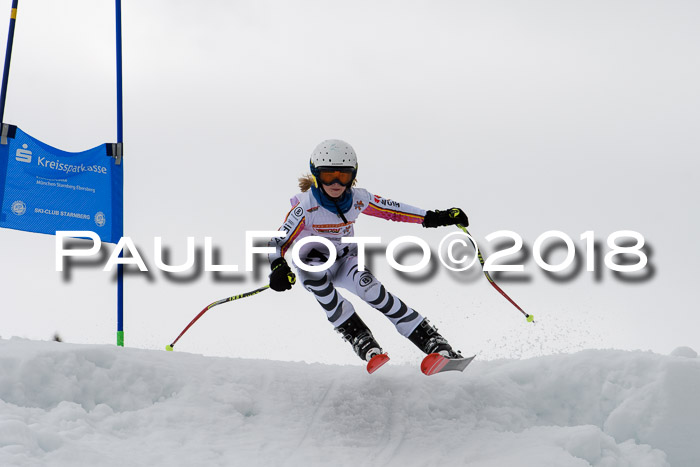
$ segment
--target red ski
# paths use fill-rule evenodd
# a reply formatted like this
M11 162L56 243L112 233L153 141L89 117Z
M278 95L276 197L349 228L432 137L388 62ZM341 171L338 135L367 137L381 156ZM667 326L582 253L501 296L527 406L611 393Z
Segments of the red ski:
M369 374L373 373L390 360L388 354L384 353L385 354L380 354L373 356L370 360L367 365L367 370Z
M437 353L432 353L424 358L421 364L421 370L424 374L429 376L446 371L463 371L471 362L475 357L475 355L471 357L450 359Z

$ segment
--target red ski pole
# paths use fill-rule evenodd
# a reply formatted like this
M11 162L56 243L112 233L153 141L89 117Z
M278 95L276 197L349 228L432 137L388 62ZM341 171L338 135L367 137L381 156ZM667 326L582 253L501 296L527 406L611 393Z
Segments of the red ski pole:
M255 295L267 289L271 286L267 285L262 287L255 290L238 295L233 296L216 301L210 304L197 314L195 317L184 329L171 344L166 346L166 351L172 351L175 344L196 321L207 311L215 306L231 301Z
M499 287L491 277L487 271L483 269L485 262L481 253L476 243L473 239L467 228L460 224L456 225L469 236L470 240L474 246L483 271L490 284L503 296L521 312L526 318L528 322L534 322L534 316L525 312L520 306L516 303ZM454 216L458 215L458 211L457 213L450 213Z

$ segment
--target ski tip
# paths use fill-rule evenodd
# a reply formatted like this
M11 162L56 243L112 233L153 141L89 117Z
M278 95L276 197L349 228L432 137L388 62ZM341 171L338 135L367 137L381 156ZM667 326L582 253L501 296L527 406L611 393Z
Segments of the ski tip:
M429 376L437 373L441 371L447 363L448 363L449 359L437 353L432 353L424 358L421 364L421 370L424 374Z
M173 346L171 345L166 345L165 350L168 351L173 351Z
M424 358L421 364L421 371L428 376L447 371L458 371L462 372L472 361L475 357L475 355L470 357L448 358L439 354L435 353L429 355Z
M367 373L371 374L378 370L382 366L390 360L389 355L385 353L383 354L378 354L371 358L367 365Z

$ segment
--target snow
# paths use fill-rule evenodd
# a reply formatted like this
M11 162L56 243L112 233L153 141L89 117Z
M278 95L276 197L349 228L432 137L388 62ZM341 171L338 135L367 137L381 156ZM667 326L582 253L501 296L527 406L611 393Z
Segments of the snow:
M685 346L680 346L682 347L678 347L671 352L671 355L692 358L697 358L698 354L695 350L689 347Z
M700 465L700 360L693 351L669 356L640 351L592 350L520 360L475 361L465 372L424 377L415 366L388 364L371 376L360 366L209 357L184 353L12 339L0 341L0 466L152 465L291 466L325 465L354 466L505 466L688 467Z

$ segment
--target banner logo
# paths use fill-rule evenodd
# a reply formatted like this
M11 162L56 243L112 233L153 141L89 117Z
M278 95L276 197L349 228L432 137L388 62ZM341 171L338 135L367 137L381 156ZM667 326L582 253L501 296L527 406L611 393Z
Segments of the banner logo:
M97 226L102 227L104 226L106 222L106 218L103 212L100 211L100 212L95 213L94 220Z
M16 154L16 160L20 162L31 163L32 161L32 152L28 150L27 151L28 146L27 144L23 144L21 149L17 149Z
M23 215L26 211L26 205L23 201L19 200L17 200L12 204L12 208L11 208L13 213L19 216Z

